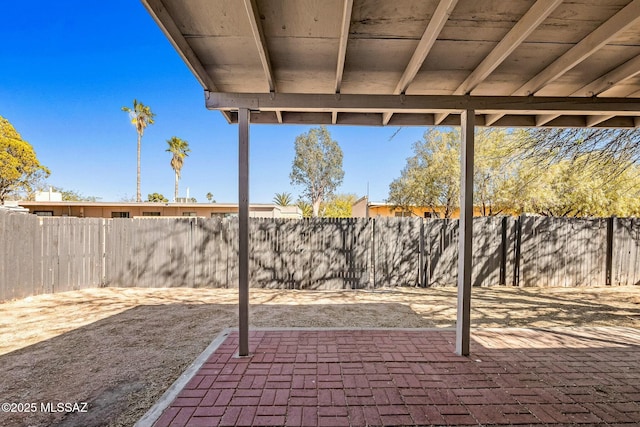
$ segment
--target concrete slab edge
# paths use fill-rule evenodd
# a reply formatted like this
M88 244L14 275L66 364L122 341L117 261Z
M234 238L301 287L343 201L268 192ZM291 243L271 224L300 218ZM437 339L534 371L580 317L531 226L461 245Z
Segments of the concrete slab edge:
M165 392L157 401L136 423L133 427L152 427L165 410L173 401L186 385L199 370L206 361L217 349L224 341L231 332L232 328L224 328L218 335L209 345L192 363Z
M455 327L440 327L418 328L381 327L254 327L250 327L250 331L273 331L277 332L290 331L411 331L450 332L455 332ZM238 331L238 328L230 328L229 331Z

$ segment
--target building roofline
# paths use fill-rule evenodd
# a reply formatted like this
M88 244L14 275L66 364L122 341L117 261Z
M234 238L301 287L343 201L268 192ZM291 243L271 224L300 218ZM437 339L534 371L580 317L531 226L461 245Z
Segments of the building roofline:
M73 207L77 206L94 207L120 207L124 206L141 207L176 207L187 208L191 207L196 208L210 207L225 208L237 208L239 203L177 203L169 202L165 203L161 202L94 202L72 201L19 201L17 205L24 206L41 206L45 205L52 206ZM263 208L263 209L284 208L275 204L257 203L251 203L250 207L258 209Z

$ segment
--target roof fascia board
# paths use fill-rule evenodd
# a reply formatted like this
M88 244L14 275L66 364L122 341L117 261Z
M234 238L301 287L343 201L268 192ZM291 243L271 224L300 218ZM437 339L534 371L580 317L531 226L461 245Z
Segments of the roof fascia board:
M209 76L204 67L184 36L182 34L175 22L165 7L161 0L141 0L143 4L172 45L177 52L205 90L216 91L216 86Z

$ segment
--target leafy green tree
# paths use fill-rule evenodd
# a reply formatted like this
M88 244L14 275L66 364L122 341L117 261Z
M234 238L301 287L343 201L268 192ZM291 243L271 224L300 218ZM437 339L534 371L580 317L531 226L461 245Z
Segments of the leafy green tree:
M148 106L138 102L134 98L133 105L133 109L123 105L122 110L128 113L132 124L133 124L136 129L137 135L137 180L136 201L141 203L141 139L147 126L155 123L154 121L155 115Z
M152 193L148 194L147 201L150 202L157 202L166 203L169 201L166 197L161 194L156 192L157 193Z
M614 177L610 177L610 183L614 185L607 191L609 212L607 216L614 215L621 217L640 217L640 166L636 163Z
M474 174L474 205L479 208L482 215L530 213L551 216L621 216L638 215L640 211L640 167L638 163L640 148L634 147L630 141L640 142L633 134L625 131L605 132L577 130L554 130L550 131L530 130L478 129L476 133L476 144ZM445 209L444 216L449 217L458 201L459 171L459 135L457 131L443 132L432 130L425 133L425 139L414 144L414 156L410 157L399 178L390 184L389 202L407 211L414 205Z
M188 142L173 135L167 142L169 147L165 151L172 153L172 157L170 163L175 175L174 201L178 200L179 192L179 181L182 167L183 167L185 158L191 150L190 150Z
M302 212L303 217L305 218L309 218L313 216L313 207L307 202L303 200L297 200L296 205Z
M215 201L213 193L209 192L208 192L205 197L210 203L214 203L217 201Z
M553 216L629 216L638 214L638 196L640 196L640 171L638 164L640 157L640 135L636 130L620 129L530 129L518 133L515 139L516 144L521 147L520 164L517 181L521 184L517 191L520 201L520 211Z
M353 194L335 194L330 197L328 201L323 204L321 209L323 217L336 218L350 218L352 215L352 206L357 199L357 195Z
M459 204L459 190L460 168L459 164L460 142L460 132L456 129L445 132L435 129L426 132L423 140L414 143L414 156L407 159L407 164L400 177L391 183L388 201L403 211L410 211L414 206L428 207L434 213L443 213L444 218L450 218ZM474 205L478 207L481 215L486 216L519 212L518 206L522 205L521 197L527 186L532 184L534 176L530 171L520 170L526 165L530 166L530 162L525 162L518 144L520 131L504 129L485 129L479 128L475 135L474 190Z
M522 193L523 211L548 216L575 216L579 217L618 216L633 216L639 214L640 172L638 166L627 161L611 160L606 163L593 162L586 154L572 160L567 159L555 161L544 167L533 163L532 170L538 170L527 189Z
M295 152L290 179L292 184L304 186L303 196L311 201L313 217L318 217L321 203L334 192L342 182L344 175L342 167L343 159L343 153L337 142L333 140L325 125L318 128L311 128L308 133L301 134L295 140Z
M411 207L418 206L428 207L432 212L437 213L441 208L445 218L450 218L459 204L460 180L459 148L460 133L456 130L445 132L435 129L426 131L422 141L415 142L413 147L414 155L407 159L407 164L401 172L401 176L393 181L390 185L388 202L404 211L411 211Z
M627 160L633 163L640 161L640 133L635 129L604 129L582 128L533 128L520 133L521 138L518 142L528 157L536 159L539 163L546 163L564 160L575 160L584 155L589 155L591 163L604 164L618 163L618 166L624 166L623 160Z
M293 200L291 194L286 192L281 192L283 193L276 193L273 199L274 204L278 205L279 206L288 206L292 204Z
M23 140L21 136L10 123L8 120L0 115L0 203L4 201L9 195L24 192L28 193L32 192L35 186L45 178L49 176L50 172L47 168L40 163L32 146L27 142Z
M476 143L474 171L474 203L480 210L481 216L490 216L507 213L516 213L517 199L521 194L523 182L517 178L523 164L518 157L521 152L516 143L518 131L514 131L500 128L494 129L481 128L476 131L475 139Z

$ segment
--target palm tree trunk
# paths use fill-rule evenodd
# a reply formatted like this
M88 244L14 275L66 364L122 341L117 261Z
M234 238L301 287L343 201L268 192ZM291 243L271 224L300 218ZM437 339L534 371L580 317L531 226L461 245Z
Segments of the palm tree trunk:
M138 134L137 147L137 181L136 200L137 202L141 202L141 136L139 132Z
M177 201L179 194L179 176L177 171L175 171L175 181L174 198L174 202L178 202Z

